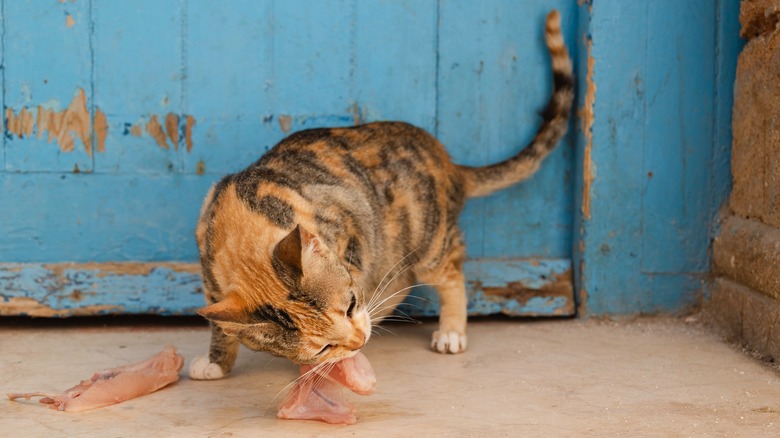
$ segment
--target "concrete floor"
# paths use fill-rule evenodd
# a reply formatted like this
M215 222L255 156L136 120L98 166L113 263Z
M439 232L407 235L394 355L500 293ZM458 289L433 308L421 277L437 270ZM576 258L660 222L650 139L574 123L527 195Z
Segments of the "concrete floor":
M276 420L276 407L283 397L282 389L298 374L289 362L243 349L233 373L223 381L189 381L184 370L180 382L153 394L112 406L77 414L54 411L29 402L0 401L0 436L159 437L356 436L778 436L780 432L780 373L729 345L700 324L669 318L652 318L622 323L572 320L519 321L507 320L476 321L470 325L469 350L463 355L445 356L427 351L433 324L387 326L394 334L376 335L365 349L379 377L376 395L350 397L358 412L358 423L353 426L335 426L317 422ZM64 390L98 370L143 359L159 351L164 344L174 344L188 361L206 351L209 335L206 326L190 323L185 325L159 324L128 325L126 320L112 321L109 326L0 323L0 392Z

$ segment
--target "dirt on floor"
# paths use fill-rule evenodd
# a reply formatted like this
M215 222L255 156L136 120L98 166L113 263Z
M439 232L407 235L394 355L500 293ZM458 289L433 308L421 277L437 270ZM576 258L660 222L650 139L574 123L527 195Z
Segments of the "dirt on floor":
M470 322L469 351L459 355L441 355L428 350L434 323L389 325L378 330L364 350L374 367L378 378L377 393L369 397L351 396L359 422L352 426L336 426L310 421L282 421L274 417L287 386L297 375L296 368L285 360L242 349L234 371L223 380L205 382L189 380L183 371L181 381L156 393L112 406L77 414L54 411L30 402L0 402L0 436L55 436L185 436L189 437L298 436L774 436L780 435L780 374L773 364L762 362L729 344L696 316L685 318L639 318L625 321L488 319ZM142 320L109 318L85 323L6 320L0 324L0 392L63 390L101 369L144 359L168 344L177 346L188 362L207 351L209 338L208 327L196 320Z

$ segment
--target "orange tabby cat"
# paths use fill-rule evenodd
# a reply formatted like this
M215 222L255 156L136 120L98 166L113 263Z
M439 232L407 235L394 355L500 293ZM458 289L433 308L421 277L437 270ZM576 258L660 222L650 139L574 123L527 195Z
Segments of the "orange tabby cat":
M457 219L467 198L484 196L530 177L567 130L574 93L572 65L562 39L559 14L555 10L547 16L545 36L552 62L554 92L543 115L544 120L531 144L514 157L494 165L475 168L453 164L443 146L424 130L399 122L372 123L349 128L311 129L290 135L247 169L225 177L207 193L196 230L207 306L198 312L213 323L209 356L194 360L189 375L197 379L218 379L230 371L236 359L239 342L254 350L265 350L299 364L313 364L350 357L369 340L372 324L390 313L404 298L409 286L417 282L434 284L440 296L440 328L433 334L432 349L442 353L459 353L466 349L467 300L462 267L466 253Z

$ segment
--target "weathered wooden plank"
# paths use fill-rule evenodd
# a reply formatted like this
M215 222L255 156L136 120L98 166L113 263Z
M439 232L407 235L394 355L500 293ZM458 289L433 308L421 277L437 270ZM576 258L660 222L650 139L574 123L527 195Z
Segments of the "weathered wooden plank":
M96 170L102 172L127 173L131 172L165 174L181 171L184 139L180 131L186 120L186 115L182 114L182 83L185 79L182 64L182 13L179 2L160 2L152 0L125 2L113 2L93 0L95 74L94 85L96 106L107 114L108 129L105 141L105 153L96 157Z
M224 174L236 171L253 162L267 149L281 139L283 132L274 116L272 102L275 83L273 43L275 36L272 30L274 20L272 0L234 2L228 7L219 2L203 1L190 1L186 3L186 27L185 44L187 78L184 82L186 113L195 115L197 121L193 130L192 151L184 156L184 172ZM283 73L277 80L286 81Z
M576 312L571 264L569 259L517 259L511 260L489 259L477 259L467 261L464 266L469 296L468 305L468 313L473 316L480 315L503 314L513 316L574 316ZM421 316L434 316L439 314L439 299L437 293L432 288L416 288L410 297L398 308L401 312Z
M350 110L351 77L353 70L352 50L354 46L355 8L356 0L331 0L312 2L304 0L273 1L273 69L274 81L272 90L274 113L301 116L348 115Z
M195 310L203 305L198 264L160 263L108 263L76 264L60 263L56 264L0 264L0 315L19 315L43 317L55 317L109 314L194 314Z
M581 242L581 286L587 296L586 312L594 314L627 312L650 309L643 276L639 273L638 264L641 253L641 193L646 178L641 161L644 135L644 108L643 95L637 92L636 74L644 71L644 57L636 54L643 53L648 30L644 2L620 2L602 10L595 4L588 24L592 41L588 46L588 65L594 65L587 73L579 75L580 87L588 93L595 89L595 101L585 109L594 120L590 130L591 140L582 142L581 148L589 147L595 175L587 172L578 179L578 184L590 179L593 183L580 188L588 191L588 196L583 198L582 210L588 210L589 214L578 229L585 237ZM630 20L632 32L621 32L619 43L611 38Z
M0 223L3 227L0 242L0 262L35 262L62 261L89 262L135 260L153 261L158 260L197 260L197 251L194 239L194 229L200 205L211 183L210 179L193 175L168 176L97 174L27 174L5 173L0 175Z
M715 32L698 32L695 36L691 32L692 28L711 29L715 26L717 2L707 1L674 2L674 15L670 18L669 9L672 3L661 1L647 3L647 33L645 43L644 65L635 74L634 92L645 105L644 139L635 145L643 163L644 191L642 198L642 233L644 237L641 256L641 270L651 273L706 272L709 268L706 253L710 238L709 228L701 225L708 222L710 197L701 195L710 184L712 159L714 147L715 95ZM670 19L674 20L675 26L669 26Z
M708 264L708 245L714 212L721 206L728 185L719 174L724 171L724 143L728 144L730 112L726 99L732 88L726 79L734 72L728 60L736 58L738 36L724 31L734 28L736 0L702 1L687 2L679 14L676 2L666 1L655 2L586 3L581 8L581 30L588 34L582 45L588 57L579 66L580 103L585 133L578 138L576 192L580 212L575 229L578 234L574 257L583 312L590 315L683 311L707 293L703 281Z
M472 165L483 165L495 163L517 153L531 140L541 121L538 112L546 105L551 88L549 60L543 38L544 18L551 8L559 8L564 19L563 26L569 47L574 49L576 38L574 26L577 15L576 5L570 2L529 1L520 5L515 2L444 2L440 3L437 131L439 136L458 163ZM574 137L570 136L545 162L540 172L530 180L483 200L476 200L467 207L462 218L470 257L530 256L553 257L569 257L571 250L572 192L565 188L571 185L571 145Z
M437 25L437 2L422 2L411 0L388 2L379 0L355 1L353 88L354 109L356 121L401 120L417 125L432 132L435 130L436 103Z
M198 263L171 263L125 262L121 263L59 263L51 264L29 263L0 263L0 315L23 315L45 317L58 317L105 314L138 314L193 315L196 309L204 305ZM488 260L467 261L465 268L467 277L472 278L468 283L469 295L469 313L474 316L501 313L516 316L571 316L575 311L570 261L564 260ZM411 297L400 308L404 313L413 316L432 316L438 313L438 296L430 290L418 289L413 292L418 298Z
M90 42L90 2L5 2L3 8L3 36L4 118L12 123L5 124L5 169L16 172L39 171L89 171L93 167L91 132L91 82L92 52ZM69 117L63 114L73 104ZM59 113L56 120L51 119L53 113Z

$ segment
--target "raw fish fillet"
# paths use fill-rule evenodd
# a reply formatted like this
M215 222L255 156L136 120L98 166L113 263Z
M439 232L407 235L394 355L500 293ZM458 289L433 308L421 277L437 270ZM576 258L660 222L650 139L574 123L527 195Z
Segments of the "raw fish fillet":
M356 424L355 409L343 395L343 386L360 395L371 395L375 392L376 377L369 361L360 351L355 356L338 362L326 375L320 374L316 371L307 378L301 378L283 401L280 406L277 416L283 419L295 419L318 420L334 424ZM302 366L299 372L303 375L311 370L313 366Z
M177 381L184 362L183 357L171 346L166 346L162 352L142 362L114 368L95 374L90 378L67 390L63 394L25 393L8 394L9 399L14 400L19 398L44 397L38 402L48 404L50 408L68 412L79 412L118 403L156 391L165 386Z

